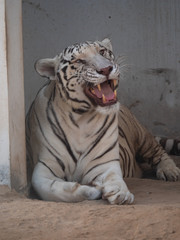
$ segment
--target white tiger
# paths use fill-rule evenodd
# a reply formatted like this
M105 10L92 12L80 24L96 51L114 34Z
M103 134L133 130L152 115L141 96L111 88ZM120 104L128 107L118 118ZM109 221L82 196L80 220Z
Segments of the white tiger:
M115 63L111 43L109 39L104 39L103 41L89 42L73 45L67 48L53 59L42 59L36 62L35 67L38 73L42 76L49 78L50 82L42 88L37 95L28 113L26 120L27 145L28 170L30 179L33 170L32 179L32 186L41 198L45 200L56 201L75 202L87 199L98 199L102 197L107 200L112 204L132 203L134 199L133 195L128 189L123 177L131 177L140 175L140 168L137 159L148 161L153 166L157 168L157 177L160 179L177 180L180 172L171 159L149 133L146 129L142 127L126 107L121 106L117 100L117 90L120 73L119 66Z

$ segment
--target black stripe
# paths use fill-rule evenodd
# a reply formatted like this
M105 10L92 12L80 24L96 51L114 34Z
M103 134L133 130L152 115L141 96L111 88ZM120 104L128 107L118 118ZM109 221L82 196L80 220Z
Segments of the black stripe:
M52 94L52 100L54 101L56 94L56 85L54 85L54 88Z
M110 138L113 134L114 136L114 134L117 130L117 128L114 128L114 129L110 135L109 136Z
M119 159L112 159L114 160L110 160L106 162L97 164L98 165L94 166L87 171L83 176L84 177L90 172L97 167L108 163L110 162L117 161L119 162Z
M66 71L68 67L69 66L63 66L65 67L61 68L61 73L62 71L64 75L64 79L67 81L68 80L67 77Z
M73 92L77 92L73 89L71 89L67 86L68 91Z
M81 115L82 114L86 113L88 110L85 110L80 108L76 109L77 108L72 108L72 110L73 112Z
M149 155L150 153L150 157L154 157L154 156L159 150L159 146L161 149L161 146L157 144L153 149L153 144L152 141L150 145L150 142L148 146L146 146L146 149L144 149L143 153L141 148L141 155L144 157L147 153ZM148 156L145 157L148 158ZM163 152L163 149L162 150Z
M126 136L126 135L123 130L119 125L118 127L119 131L119 135L125 139L128 146L131 152L133 153L133 151ZM128 128L128 130L129 130L129 129Z
M70 51L70 53L72 53L74 49L74 47L72 47Z
M180 156L180 148L178 148L178 144L180 144L180 140L175 139L174 142L172 149L170 150L170 154L173 155Z
M119 134L123 139L124 137L124 133L123 133L121 128L118 126Z
M94 159L92 161L96 160L104 156L104 155L112 150L113 150L116 145L118 141L117 139L107 150L100 155Z
M62 78L61 77L59 72L57 72L57 76L60 84L63 86Z
M176 139L170 139L171 140L173 141L173 144L171 149L169 151L166 147L167 143L169 139L168 139L169 138L161 138L159 142L164 149L165 149L168 154L173 155L180 156L180 149L178 148L178 144L180 144L180 140Z
M75 78L78 78L78 75L76 74L72 76L67 80L69 81Z
M51 99L49 99L49 100L46 111L47 118L50 124L52 130L56 137L61 141L62 141L62 142L66 147L66 142L65 141L60 135L59 129L58 128L51 119L49 115L49 112L48 112L50 108L50 105L49 107Z
M68 91L72 92L76 92L74 88L71 89L70 87L73 87L74 85L73 83L72 86L69 87L70 84L71 86L71 81L70 80L77 77L78 76L74 76L69 79L68 80L67 84L66 85L66 89L67 87Z
M45 140L52 149L59 155L59 154L56 149L52 146L46 137L42 128L39 120L36 112L34 108L34 110L35 116L39 126L40 131Z
M144 138L142 144L141 142L141 146L140 146L138 150L137 148L137 154L142 155L141 153L142 149L144 146L147 140L147 139ZM142 138L137 138L140 139Z
M80 100L76 98L73 98L69 97L69 99L75 102L79 103L83 103L88 106L85 107L84 105L84 107L89 109L90 105L87 101L83 100Z
M87 41L85 43L87 46L91 46L92 43Z
M50 81L49 81L43 85L38 91L34 100L30 106L30 107L26 116L26 121L28 119L29 121L29 115L30 115L35 104L36 99L39 94L42 89L43 91L43 87L44 88L52 82Z
M65 141L61 135L61 134L58 128L55 124L51 119L48 113L47 118L50 124L52 130L55 135L64 145L65 146L66 146L66 142Z
M124 163L124 157L121 152L120 149L121 151L120 147L121 147L119 144L119 153L120 157Z
M65 55L67 50L68 50L68 47L66 47L63 52L64 56Z
M167 140L166 138L162 138L159 142L164 149L166 149L166 146L165 148Z
M100 128L95 134L96 135L104 128L109 118L109 115L107 115L101 127Z
M50 185L50 188L52 188L53 184L57 181L55 180L54 179Z
M62 99L64 99L64 97L62 95L61 90L59 84L57 84L57 88L59 92L59 94Z
M79 128L79 125L78 125L73 117L72 113L70 111L69 116L69 117L72 123L78 128Z
M70 61L66 59L62 59L61 62L62 63L64 64L69 63L70 65L71 62Z
M63 161L62 163L62 160L59 159L47 146L47 149L52 156L53 154L53 156L57 161L58 163L61 167L64 172L65 168Z
M63 143L66 147L66 148L68 151L74 162L77 163L77 160L73 153L73 152L68 141L64 131L61 126L58 120L55 112L51 103L51 100L49 100L47 111L47 117L53 131L56 135ZM54 118L57 125L57 126L54 124L50 118L49 113L48 115L48 110L51 110L51 112ZM60 131L63 136L63 139L60 135Z
M59 82L61 85L62 86L62 90L65 94L66 98L69 98L69 95L64 85L61 77L59 72L58 71L57 75ZM59 88L60 94L61 92L61 91ZM61 95L62 95L63 94L61 94Z
M39 160L39 163L43 164L44 166L48 168L51 173L56 177L59 178L47 165L47 163L46 165L43 161Z
M89 119L87 123L90 123L96 116L96 114L94 115Z
M119 152L122 157L123 161L126 161L125 157L126 157L125 149L119 144ZM123 157L122 155L123 153Z
M84 100L80 100L76 98L71 98L68 92L64 86L60 75L59 72L57 74L59 81L62 86L62 90L63 90L66 96L66 98L72 101L79 103L83 103L88 106L84 106L82 107L88 109L90 108L90 104L86 101ZM73 108L72 110L77 113L81 114L85 112L86 112L88 111L81 108L79 108L77 109Z
M93 186L94 183L92 182L96 181L94 180L103 174L101 173L99 174L93 178L91 182L90 181L89 185Z
M135 159L131 159L129 154L127 150L128 149L124 149L126 154L126 164L127 162L126 166L127 165L126 169L128 174L127 177L129 177L130 170L131 162L133 163L133 161L130 161Z
M104 129L94 142L92 146L89 150L84 157L86 157L94 148L100 141L106 133L106 132L111 125L112 125L115 120L116 116L116 115L115 113L112 119L106 128L104 128Z

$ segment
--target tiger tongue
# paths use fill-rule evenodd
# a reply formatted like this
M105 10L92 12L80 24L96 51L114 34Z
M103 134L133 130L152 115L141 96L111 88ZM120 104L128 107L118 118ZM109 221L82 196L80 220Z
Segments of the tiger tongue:
M115 96L113 91L111 87L110 86L107 81L105 82L104 82L100 84L101 90L100 92L97 86L96 86L93 88L97 97L100 98L102 98L102 95L103 93L107 101L108 100L113 100Z

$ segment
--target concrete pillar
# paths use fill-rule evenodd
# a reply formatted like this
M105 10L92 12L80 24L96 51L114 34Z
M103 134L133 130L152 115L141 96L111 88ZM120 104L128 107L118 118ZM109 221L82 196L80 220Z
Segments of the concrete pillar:
M27 185L26 174L25 140L25 125L24 102L24 84L22 38L22 4L21 0L0 0L0 29L3 29L2 33L0 36L0 48L4 50L0 54L0 69L4 69L0 71L0 99L0 150L0 184L7 184L18 191L23 191Z

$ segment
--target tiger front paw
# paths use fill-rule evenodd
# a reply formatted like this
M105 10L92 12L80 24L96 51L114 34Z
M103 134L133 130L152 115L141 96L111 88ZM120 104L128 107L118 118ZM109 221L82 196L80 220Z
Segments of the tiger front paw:
M134 195L128 191L127 187L122 187L122 186L118 184L119 185L109 185L111 184L104 186L102 198L108 200L110 204L129 204L133 203L134 199Z
M166 181L178 181L176 180L180 179L180 169L177 167L176 166L173 160L169 158L169 159L162 161L157 165L157 168L156 175L158 179Z
M84 199L93 200L100 199L102 197L102 193L100 189L95 187L87 186L82 186L82 195L86 198Z

